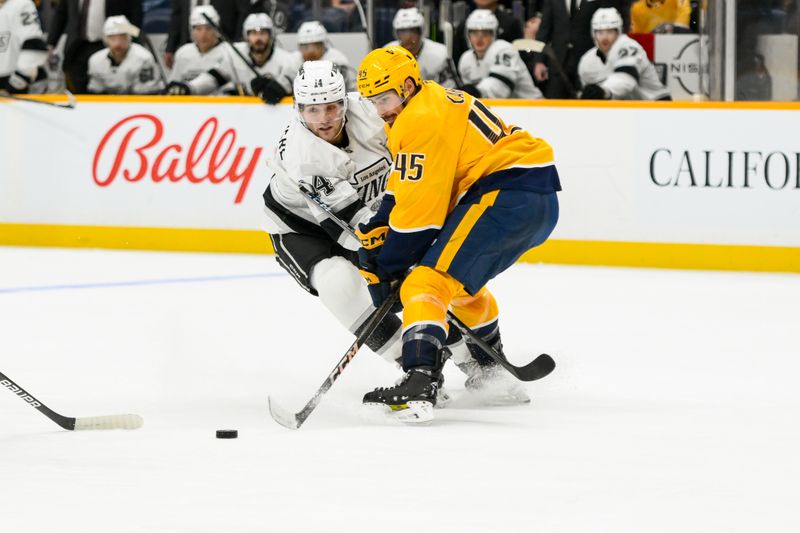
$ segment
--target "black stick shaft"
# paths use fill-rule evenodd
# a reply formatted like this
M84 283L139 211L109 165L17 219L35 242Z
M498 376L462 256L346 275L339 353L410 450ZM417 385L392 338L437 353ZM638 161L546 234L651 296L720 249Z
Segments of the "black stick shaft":
M139 38L145 45L150 52L154 59L161 79L165 87L167 86L168 82L167 77L157 53L147 33L140 29Z
M347 366L356 355L361 347L383 319L387 315L397 299L399 294L399 290L395 290L389 297L372 315L369 321L317 391L301 411L295 415L298 429L310 415L321 401L322 397L339 377Z
M75 420L77 419L63 416L53 411L0 371L0 384L9 390L31 406L35 408L61 427L68 430L75 430Z
M208 24L221 36L224 41L228 43L235 53L255 75L256 77L261 78L265 76L258 72L250 61L236 48L231 40L222 30L206 13L202 13L203 17L207 20ZM271 45L275 46L274 41Z

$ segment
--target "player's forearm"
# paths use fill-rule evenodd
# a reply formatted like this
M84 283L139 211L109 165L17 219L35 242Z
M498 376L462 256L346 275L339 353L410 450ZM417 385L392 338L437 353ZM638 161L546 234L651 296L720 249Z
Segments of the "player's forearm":
M193 95L206 95L211 94L215 91L222 85L228 81L224 76L215 69L211 71L202 73L192 80L187 83Z
M606 80L602 82L601 86L611 94L612 99L623 99L628 98L636 87L638 83L636 78L626 72L615 72L609 76Z
M507 79L503 80L493 76L492 76L490 72L490 76L481 81L477 86L483 98L509 98L513 89L513 82Z
M42 50L36 50L22 49L18 58L16 70L20 73L33 80L37 79L40 67L43 67L47 59L47 52Z

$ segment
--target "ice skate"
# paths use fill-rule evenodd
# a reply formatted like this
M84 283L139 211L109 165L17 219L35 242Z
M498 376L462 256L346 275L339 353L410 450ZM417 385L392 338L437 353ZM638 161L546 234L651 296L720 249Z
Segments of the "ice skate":
M476 344L467 341L466 345L472 357L466 360L456 361L456 365L467 377L464 387L467 391L485 399L488 403L507 404L523 404L530 403L531 399L524 387L524 385L496 362ZM503 349L499 330L495 330L485 341L504 358Z
M432 367L416 367L409 370L397 385L390 387L380 387L366 394L363 399L363 404L371 408L379 409L388 414L394 419L409 423L422 423L429 422L434 418L433 409L437 403L439 390L442 379L439 370Z
M483 365L474 360L456 365L466 375L465 388L468 392L484 398L491 403L506 404L529 404L531 400L523 384L496 363Z

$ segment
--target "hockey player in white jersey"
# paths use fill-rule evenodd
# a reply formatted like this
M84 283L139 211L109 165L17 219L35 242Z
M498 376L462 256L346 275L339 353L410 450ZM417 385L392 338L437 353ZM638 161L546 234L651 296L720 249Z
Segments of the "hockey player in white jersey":
M164 82L159 78L155 58L147 49L140 45L132 42L130 32L131 24L124 15L107 17L103 27L104 39L108 47L97 52L90 57L88 65L88 89L89 93L108 94L158 94L164 89Z
M591 23L593 36L596 46L585 53L580 60L578 67L578 73L583 85L581 98L587 99L671 100L670 92L661 82L652 63L648 59L646 53L639 43L622 33L623 19L615 8L601 8L594 13Z
M266 216L264 227L270 235L278 263L289 272L303 289L318 297L340 323L352 333L358 333L375 309L364 279L359 272L357 253L360 243L331 220L326 212L300 191L301 183L317 194L342 219L354 227L374 214L385 190L391 159L384 124L370 103L355 93L347 94L343 77L330 61L304 62L294 82L295 116L277 143L271 165L275 172L263 196ZM390 312L365 344L389 362L396 364L401 357L401 320ZM475 361L457 329L452 327L447 347L454 361ZM436 406L444 406L449 398L447 392L440 392Z
M383 122L356 93L347 94L343 77L330 61L316 61L303 63L294 81L295 117L286 128L274 151L272 165L277 168L264 194L266 220L265 229L269 232L278 263L308 292L318 297L343 326L353 333L368 319L374 308L365 283L357 268L358 241L329 220L326 213L299 190L300 182L307 183L339 217L354 226L373 212L371 208L380 198L385 188L391 157L387 144ZM366 343L370 348L392 363L400 357L400 318L390 313Z
M176 51L167 89L168 94L188 94L185 88L187 82L191 81L201 74L226 64L230 65L231 61L230 54L217 32L208 22L203 15L207 15L215 24L219 25L220 18L214 6L196 6L191 12L190 19L192 42L182 46Z
M454 88L456 85L445 45L422 36L425 26L424 15L415 7L398 10L393 20L393 29L397 40L390 42L384 46L399 45L411 52L415 57L419 66L422 79L435 81L446 88Z
M298 29L297 34L298 50L292 53L292 57L295 63L297 72L304 62L323 60L330 61L337 67L344 78L348 91L356 91L355 72L350 65L348 58L340 51L330 46L326 29L319 21L314 20L303 22Z
M266 103L277 104L283 97L291 95L292 81L297 70L290 53L277 46L274 39L274 23L267 13L255 13L249 15L242 24L246 42L238 42L233 45L248 61L247 65L237 54L230 50L231 57L208 71L203 73L186 83L187 94L212 94L218 92L225 94L243 94L260 96ZM256 76L253 70L257 71L261 76Z
M498 21L492 10L478 9L470 14L466 21L467 36L471 49L463 54L459 60L458 69L464 85L461 89L476 97L491 98L512 98L539 99L543 98L541 91L535 86L529 71L521 59L517 50L507 41L496 38Z
M47 50L35 5L32 0L0 0L0 91L11 93L23 93L30 92L32 84L41 81L46 81L46 72L43 66L47 58Z

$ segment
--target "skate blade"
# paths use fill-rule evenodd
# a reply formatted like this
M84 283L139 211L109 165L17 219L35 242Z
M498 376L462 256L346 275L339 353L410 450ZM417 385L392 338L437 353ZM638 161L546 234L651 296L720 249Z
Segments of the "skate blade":
M526 405L531 403L531 398L524 389L520 388L513 390L509 390L504 387L490 386L482 389L469 391L473 400L480 404L490 406L503 406Z
M453 398L451 394L447 390L443 389L439 389L437 393L437 402L434 408L437 409L441 409L445 407L452 402Z
M432 403L427 401L410 401L405 404L394 406L390 406L382 403L368 402L363 404L370 413L380 415L380 418L401 422L405 424L423 424L430 423L434 417L434 407Z

